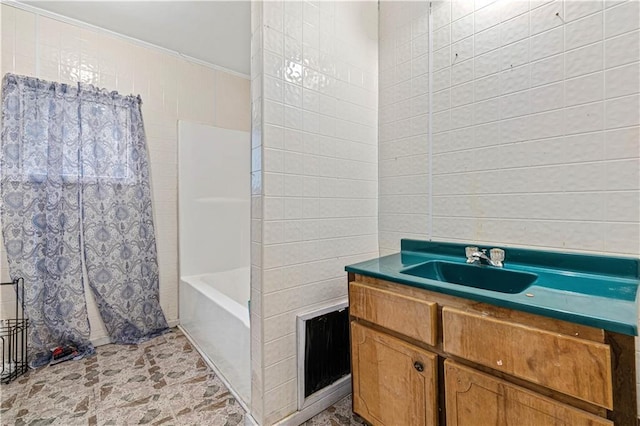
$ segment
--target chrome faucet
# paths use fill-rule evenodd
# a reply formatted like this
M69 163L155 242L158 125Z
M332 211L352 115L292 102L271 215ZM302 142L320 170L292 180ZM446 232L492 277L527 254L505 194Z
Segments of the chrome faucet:
M497 248L492 248L490 251L490 256L487 256L485 248L481 250L477 247L469 246L465 248L465 253L467 258L466 262L472 264L482 264L483 262L491 266L498 267L502 267L505 256L505 251L501 249Z

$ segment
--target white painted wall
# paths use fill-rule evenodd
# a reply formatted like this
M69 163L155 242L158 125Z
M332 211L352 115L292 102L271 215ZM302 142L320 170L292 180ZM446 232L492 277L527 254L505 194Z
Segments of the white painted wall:
M380 18L380 223L381 249L397 249L397 235L421 235L443 241L470 241L486 246L524 246L539 249L577 251L637 257L640 253L640 11L639 1L569 0L541 1L505 0L459 1L434 1L432 37L432 138L407 134L407 125L419 117L423 86L415 83L416 74L424 66L414 54L424 48L422 37L428 12L395 2L382 2ZM428 193L428 161L417 162L418 157L394 160L397 155L423 152L432 142L433 191ZM382 219L387 211L406 216L427 212L433 208L432 228L427 227L428 220L400 221ZM393 164L401 165L407 176L400 185L395 168L383 166L386 158Z
M249 62L250 12L250 0L218 1L133 1L129 2L99 1L37 1L19 0L24 3L103 28L179 52L181 54L246 75L250 72ZM215 40L224 40L224 42L211 42Z
M253 364L252 412L262 424L271 424L296 411L297 403L295 314L346 296L345 265L377 256L377 2L334 2L270 1L253 5L252 80L254 84L253 187L255 212L253 216L252 337Z
M9 72L73 84L79 80L125 94L133 93L142 95L142 107L150 159L152 187L160 279L160 301L168 321L175 324L178 319L177 299L178 289L177 148L177 119L193 121L229 129L248 131L250 126L249 92L250 86L249 80L185 60L177 56L98 29L89 29L81 23L62 22L2 3L1 12L2 61L0 70L3 74ZM108 339L92 297L88 296L89 317L92 328L91 340L104 343ZM9 314L15 295L8 289L0 295L1 315ZM3 281L8 279L5 255L0 243L0 276Z

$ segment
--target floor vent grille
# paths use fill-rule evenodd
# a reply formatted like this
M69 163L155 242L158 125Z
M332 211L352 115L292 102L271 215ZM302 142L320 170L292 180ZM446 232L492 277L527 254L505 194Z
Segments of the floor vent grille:
M348 304L346 300L339 303L314 311L303 314L297 316L298 342L298 409L300 410L319 400L350 379L350 369L349 324Z

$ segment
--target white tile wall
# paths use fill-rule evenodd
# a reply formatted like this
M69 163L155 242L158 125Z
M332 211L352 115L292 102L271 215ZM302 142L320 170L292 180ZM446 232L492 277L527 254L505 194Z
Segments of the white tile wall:
M177 226L177 119L184 119L232 129L249 131L249 80L181 59L174 55L96 30L55 20L7 5L1 4L2 63L1 74L11 72L50 80L73 83L79 80L126 94L131 93L141 94L143 101L142 106L150 158L157 244L160 270L160 298L167 320L174 322L178 319L177 301L178 295ZM106 334L92 297L88 295L88 304L93 340L104 341ZM0 279L9 280L4 251L1 247ZM11 292L0 294L1 307L15 299ZM8 310L2 309L2 316Z
M276 157L263 150L263 138L267 137L277 142L276 144L283 145L283 129L279 128L269 131L263 130L263 101L265 93L271 93L279 91L275 84L263 89L268 78L262 71L266 66L264 62L263 38L264 34L263 1L251 1L251 83L252 115L251 119L252 163L251 171L252 175L251 252L251 307L250 311L251 331L251 415L261 425L264 421L264 365L272 365L287 358L282 346L265 345L263 335L263 290L262 249L264 229L263 218L266 214L276 214L283 215L283 203L276 205L270 202L266 202L263 196L263 168L271 167Z
M407 237L427 239L428 215L428 148L427 141L429 102L428 90L429 78L429 42L428 38L429 2L407 2L385 1L380 3L379 24L379 94L379 242L381 255L399 251L400 238ZM449 48L438 49L454 40L462 39L469 30L462 19L456 28L447 25L447 31L440 31L434 34L434 69L438 69L437 63L449 63ZM451 107L448 99L433 99L434 110ZM460 2L459 8L465 9L469 2ZM459 66L457 75L462 75L466 72ZM466 96L461 90L460 97ZM465 62L459 61L463 68Z
M471 241L486 245L509 245L636 256L640 255L640 7L638 0L618 1L589 0L539 1L513 0L452 1L433 2L433 83L430 89L433 104L432 133L433 193L428 195L427 180L428 164L406 159L402 170L412 171L406 179L394 175L396 168L384 165L427 153L427 134L411 135L404 101L424 95L424 87L407 82L413 68L401 46L419 34L413 32L424 13L414 11L418 6L382 1L380 11L380 248L396 252L399 238L420 235L448 241ZM433 229L427 229L427 219L411 222L400 218L420 214L426 219L431 199Z
M433 239L471 241L636 255L640 253L640 211L639 200L640 178L638 136L640 101L639 63L640 45L640 2L630 1L606 5L601 1L556 1L536 3L500 0L460 11L454 3L447 1L434 3L434 16L455 16L450 20L434 20L434 34L439 33L439 50L451 51L450 62L441 64L442 83L433 87L433 227L431 231ZM623 191L630 200L634 220L603 215L607 194ZM472 47L469 71L464 78L453 78L459 74L456 54L465 58L471 54L463 44L467 39ZM624 243L612 244L611 224L624 224L629 233ZM613 159L607 152L617 152ZM491 220L501 225L491 227Z
M254 248L260 251L260 256L254 256L253 299L261 296L260 311L252 309L252 327L258 322L261 333L255 333L254 347L260 346L260 360L253 359L252 411L261 424L272 424L297 410L295 315L346 296L345 265L378 256L377 219L378 168L377 137L377 8L374 2L333 2L271 1L254 2L252 55L257 66L252 71L252 82L260 84L261 91L254 91L254 199L261 209L254 217Z

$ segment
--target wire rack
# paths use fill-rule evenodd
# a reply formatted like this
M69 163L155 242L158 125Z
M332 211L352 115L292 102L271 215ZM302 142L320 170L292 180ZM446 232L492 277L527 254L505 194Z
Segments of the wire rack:
M4 286L13 285L16 292L15 310L13 318L0 320L0 339L2 347L2 371L0 375L0 382L4 384L11 382L27 371L28 367L27 335L28 327L28 320L24 315L24 278L19 278L10 282L0 283L0 286Z

